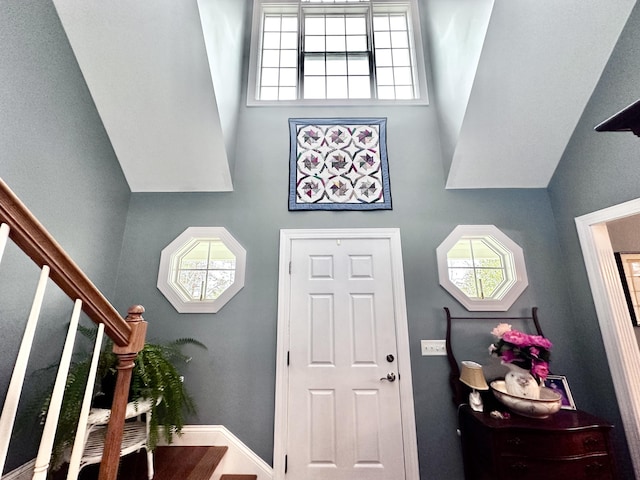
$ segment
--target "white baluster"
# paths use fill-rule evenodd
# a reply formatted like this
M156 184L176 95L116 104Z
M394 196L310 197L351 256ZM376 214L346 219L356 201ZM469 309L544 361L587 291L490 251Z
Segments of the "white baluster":
M97 332L92 359L82 404L77 431L69 463L69 467L67 475L67 480L76 480L78 476L80 467L79 467L84 449L86 438L87 424L94 387L104 330L104 324L100 324Z
M25 329L14 368L0 419L0 472L3 471L13 427L15 420L18 404L24 381L28 361L38 320L42 305L49 272L49 267L45 265L42 269Z
M46 419L39 449L34 469L33 480L46 480L52 450L66 383L67 376L71 360L76 333L82 305L82 301L78 299L75 303L56 378Z

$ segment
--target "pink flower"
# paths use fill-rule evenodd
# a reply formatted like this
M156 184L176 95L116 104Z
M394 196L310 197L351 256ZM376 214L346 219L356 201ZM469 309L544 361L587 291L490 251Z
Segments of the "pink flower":
M507 332L511 330L511 324L502 323L500 324L499 324L492 330L491 334L498 338L502 338L505 332Z
M538 362L533 361L532 364L531 372L534 376L538 377L543 380L548 376L549 372L548 367L548 363L543 361L539 362Z
M531 346L531 339L529 335L519 331L515 330L511 330L504 333L503 338L502 336L503 341L510 343L517 346Z
M549 350L551 349L552 345L552 344L547 338L537 335L532 335L530 337L532 344L533 345Z
M504 350L506 351L502 352L501 359L503 361L509 363L515 360L517 358L512 350Z
M531 355L532 356L537 358L539 356L540 352L540 351L537 347L533 346L529 348L529 352Z

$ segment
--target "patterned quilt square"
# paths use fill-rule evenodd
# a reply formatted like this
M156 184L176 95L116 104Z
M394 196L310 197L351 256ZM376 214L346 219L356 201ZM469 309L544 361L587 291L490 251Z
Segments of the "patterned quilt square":
M386 118L364 118L316 119L293 118L289 120L290 138L290 175L289 210L370 210L391 209L391 200L386 145Z

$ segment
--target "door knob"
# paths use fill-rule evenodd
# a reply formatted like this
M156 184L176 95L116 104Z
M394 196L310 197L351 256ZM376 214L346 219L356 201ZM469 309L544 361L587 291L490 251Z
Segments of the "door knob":
M380 378L381 381L385 381L394 382L396 379L396 375L394 372L390 372L384 377Z

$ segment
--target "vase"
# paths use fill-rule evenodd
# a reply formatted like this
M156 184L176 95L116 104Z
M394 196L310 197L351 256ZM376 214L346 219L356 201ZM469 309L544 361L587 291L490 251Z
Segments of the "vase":
M504 363L509 369L505 376L505 387L508 393L511 395L532 399L540 399L540 386L535 379L529 372L529 371L511 363Z

